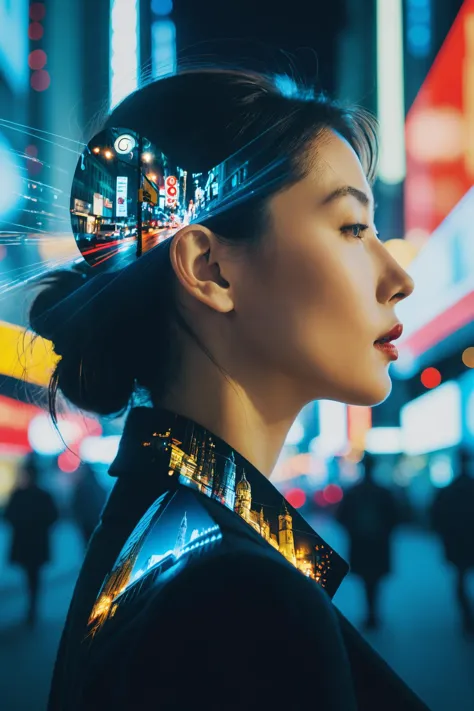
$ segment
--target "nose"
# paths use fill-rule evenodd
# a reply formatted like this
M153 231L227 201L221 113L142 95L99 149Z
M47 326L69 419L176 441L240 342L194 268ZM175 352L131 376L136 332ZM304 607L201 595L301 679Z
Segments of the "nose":
M410 296L413 293L415 286L414 280L386 249L382 243L379 243L383 250L383 262L380 279L379 280L377 297L380 303L387 303L396 304Z

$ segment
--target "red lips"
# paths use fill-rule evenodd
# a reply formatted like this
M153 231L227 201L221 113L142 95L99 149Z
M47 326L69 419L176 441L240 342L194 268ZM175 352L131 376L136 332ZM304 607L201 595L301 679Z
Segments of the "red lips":
M401 323L397 323L391 330L381 337L374 342L377 344L389 343L388 342L398 339L402 334L403 330L403 326Z

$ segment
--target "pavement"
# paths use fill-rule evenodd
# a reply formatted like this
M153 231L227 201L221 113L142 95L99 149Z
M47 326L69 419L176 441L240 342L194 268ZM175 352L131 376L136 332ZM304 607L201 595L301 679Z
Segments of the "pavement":
M393 574L384 585L382 601L383 628L365 635L369 641L425 702L432 711L473 711L474 704L474 640L463 637L454 598L453 573L444 563L439 543L427 532L405 527L397 533L394 543L395 561ZM21 585L22 579L18 571L5 565L5 553L8 543L8 532L0 527L0 695L2 711L44 711L57 647L82 556L82 547L78 533L70 523L62 522L56 526L53 542L55 561L45 572L45 593L41 607L41 619L36 629L30 631L22 623L26 601ZM362 588L358 579L349 575L334 598L335 603L357 627L364 617L364 604ZM312 522L324 538L345 557L347 544L343 531L332 521L317 519ZM474 597L474 579L470 578L471 590Z

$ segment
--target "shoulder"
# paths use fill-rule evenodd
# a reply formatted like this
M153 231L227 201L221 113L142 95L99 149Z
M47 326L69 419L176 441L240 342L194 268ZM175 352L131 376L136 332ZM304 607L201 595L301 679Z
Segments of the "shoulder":
M310 686L298 680L310 680L311 689L317 687L318 707L322 711L352 711L355 707L352 677L338 619L329 597L321 588L284 560L280 561L251 545L204 558L182 570L167 583L146 595L139 613L116 640L109 652L103 649L97 671L87 684L87 708L97 708L88 702L110 697L110 688L117 696L118 708L128 711L134 708L163 708L170 709L201 708L234 710L270 708L275 705L298 709L307 709ZM113 683L105 668L112 663Z
M319 687L320 698L325 700L320 709L352 709L352 684L349 665L337 617L329 597L321 587L285 562L280 562L257 551L237 551L201 563L181 573L149 604L132 658L136 674L145 688L148 680L153 690L153 670L157 671L156 639L164 639L164 658L160 658L160 678L173 685L175 659L187 650L197 665L194 672L187 672L196 699L214 698L213 693L239 695L238 681L254 696L255 707L243 698L235 708L263 708L271 700L289 704L301 701L293 708L305 708L292 679L315 679ZM212 674L214 690L203 684L206 677L205 669ZM284 679L280 676L284 667Z
M248 605L258 609L263 605L268 611L270 602L281 609L295 610L294 600L299 600L299 610L307 600L313 610L329 616L332 616L332 604L328 595L318 584L306 577L283 558L279 559L269 554L264 550L250 545L247 549L239 549L225 552L212 558L204 559L199 564L181 572L171 584L169 593L175 599L180 587L187 590L192 589L203 593L212 591L226 594L228 600L240 600L244 594Z
M285 561L281 562L257 550L232 552L207 560L182 572L150 602L144 617L142 640L150 639L158 628L162 628L164 618L176 620L184 639L197 638L205 640L207 645L226 650L230 658L240 654L235 644L236 634L255 635L266 644L281 643L298 648L302 654L309 655L314 663L320 663L324 666L331 665L331 659L342 665L346 662L343 640L337 616L329 596L320 586Z

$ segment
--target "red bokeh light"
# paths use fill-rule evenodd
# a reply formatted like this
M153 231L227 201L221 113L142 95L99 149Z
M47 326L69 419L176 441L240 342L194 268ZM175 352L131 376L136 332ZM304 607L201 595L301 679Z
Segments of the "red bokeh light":
M325 498L324 493L321 489L320 491L317 491L314 495L314 500L317 505L321 507L325 507L329 504L328 503Z
M441 374L435 367L430 367L423 370L420 377L422 383L426 388L431 389L436 387L440 384L442 379Z
M340 502L343 497L343 493L341 487L335 484L328 484L323 491L323 496L328 504L335 504Z
M43 69L46 64L47 60L47 56L45 52L41 49L37 49L32 51L29 55L28 60L28 64L31 70L38 70Z
M31 4L29 10L29 15L32 20L37 21L41 21L45 16L46 12L46 8L44 3L35 2Z
M38 156L38 149L36 145L32 144L26 146L25 151L26 155L31 158L37 158Z
M58 466L61 471L65 473L71 473L75 471L79 468L81 461L79 457L68 449L67 449L59 455L58 460Z
M298 488L290 489L286 494L286 498L289 503L296 509L301 508L306 502L306 495L303 490Z
M39 92L44 91L50 86L50 76L47 70L39 70L34 72L31 76L30 82L31 86L34 90Z
M28 31L28 36L30 40L39 40L43 37L44 31L43 27L40 23L36 22L32 22L29 26Z

